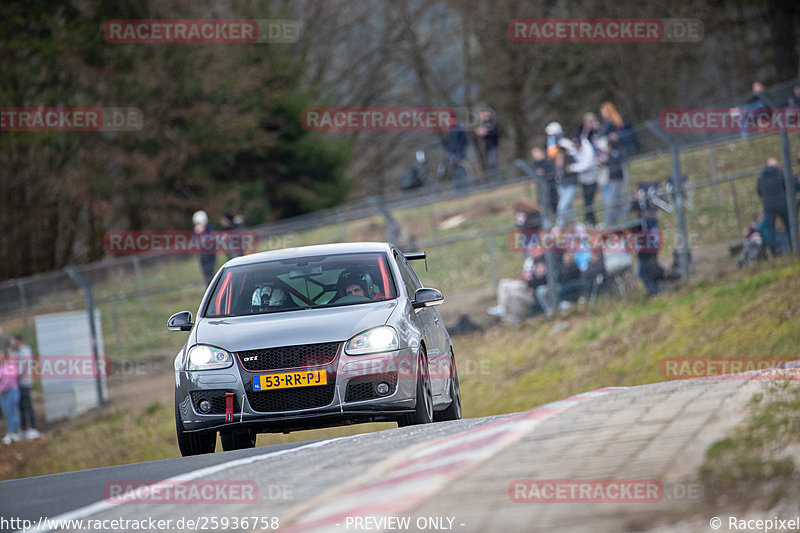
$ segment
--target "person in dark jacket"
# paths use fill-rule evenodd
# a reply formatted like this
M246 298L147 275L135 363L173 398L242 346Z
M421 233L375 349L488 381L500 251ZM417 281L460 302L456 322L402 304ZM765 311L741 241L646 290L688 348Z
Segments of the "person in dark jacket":
M619 136L616 132L612 132L608 136L607 150L605 162L608 172L609 184L608 203L605 207L605 218L604 223L606 227L611 227L621 222L625 215L625 205L623 199L623 194L624 176L623 171L624 153Z
M485 109L480 111L479 116L481 123L476 130L476 135L483 138L487 159L490 181L497 180L498 152L500 130L496 114L492 110Z
M245 229L240 216L235 216L231 213L225 213L220 219L221 229L225 232L231 232L235 235ZM229 239L227 246L227 255L229 259L244 256L244 251L241 245L241 240L236 236L231 242Z
M547 204L550 208L549 212L551 216L556 213L558 202L558 194L556 184L556 169L554 161L546 157L546 152L541 148L537 146L532 148L531 153L534 164L534 171L536 175L545 185L547 189L544 194Z
M582 272L581 277L584 284L584 297L590 298L602 289L606 284L607 277L603 255L601 250L592 250L589 262L585 271Z
M468 142L467 134L462 125L455 116L451 116L450 128L444 140L445 150L446 151L444 164L450 177L454 189L463 189L469 187L469 177L461 162L467 159L466 153ZM439 175L439 179L443 179L443 175Z
M638 261L638 269L637 274L651 297L659 293L659 281L664 279L665 270L658 264L657 255L661 245L657 220L651 212L644 213L641 205L638 201L634 201L631 206L631 212L642 220L641 228L633 232L641 234L636 241L635 250Z
M784 176L775 157L770 157L760 175L757 182L757 193L761 200L763 208L765 224L767 229L766 240L773 256L782 255L788 251L788 240L785 235L780 238L776 235L776 217L780 217L785 227L789 229L789 220ZM800 190L800 185L796 184L797 190Z
M454 117L452 117L450 129L445 139L445 147L448 157L452 160L458 161L466 159L466 150L468 142L467 135L461 123Z

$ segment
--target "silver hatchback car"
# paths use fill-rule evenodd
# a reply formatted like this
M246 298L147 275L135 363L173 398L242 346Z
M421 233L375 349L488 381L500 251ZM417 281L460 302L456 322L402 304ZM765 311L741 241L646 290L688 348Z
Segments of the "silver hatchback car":
M289 431L376 421L395 421L401 426L461 418L460 391L452 342L435 306L444 302L440 291L423 287L408 260L425 259L425 253L404 254L388 243L348 243L311 246L258 253L230 260L217 273L207 290L194 320L188 310L171 316L168 322L169 330L190 331L188 340L175 359L175 418L179 446L183 456L214 452L218 432L224 450L254 447L257 433Z

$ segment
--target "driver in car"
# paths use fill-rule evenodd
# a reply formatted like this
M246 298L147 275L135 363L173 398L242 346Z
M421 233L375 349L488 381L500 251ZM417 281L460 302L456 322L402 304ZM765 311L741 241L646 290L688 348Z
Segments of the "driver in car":
M346 287L345 291L346 295L351 296L351 295L358 296L365 296L365 292L363 288L360 284L356 283L351 283Z
M337 299L349 296L361 296L372 299L372 283L371 276L367 273L360 273L353 270L345 270L339 276L337 284Z

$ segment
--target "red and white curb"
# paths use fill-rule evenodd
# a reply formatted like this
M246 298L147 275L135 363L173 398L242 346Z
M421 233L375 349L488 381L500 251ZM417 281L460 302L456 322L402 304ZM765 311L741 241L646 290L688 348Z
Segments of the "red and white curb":
M372 517L376 518L396 516L422 503L468 470L489 459L508 446L518 441L542 422L583 402L623 388L604 388L570 397L507 418L497 422L435 441L414 453L378 479L361 484L299 518L290 526L280 530L291 532L320 531L344 531L347 517Z

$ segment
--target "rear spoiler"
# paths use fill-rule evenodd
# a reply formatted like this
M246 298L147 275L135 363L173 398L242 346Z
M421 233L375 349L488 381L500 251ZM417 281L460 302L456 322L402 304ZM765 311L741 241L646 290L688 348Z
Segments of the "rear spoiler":
M413 252L403 253L404 258L409 261L416 260L425 260L425 268L426 272L428 271L427 256L426 252L422 251L423 252Z

